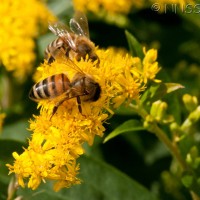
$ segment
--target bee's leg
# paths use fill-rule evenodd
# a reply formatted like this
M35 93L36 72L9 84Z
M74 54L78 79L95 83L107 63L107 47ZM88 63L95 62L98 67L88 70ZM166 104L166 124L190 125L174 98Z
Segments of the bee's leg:
M78 109L81 114L82 114L82 112L81 101L80 96L77 96Z
M52 53L47 53L45 50L45 56L44 57L47 61L48 64L50 64L56 59L50 54Z
M64 99L60 101L57 103L56 104L53 109L52 114L50 118L50 121L51 119L54 115L56 112L58 108L66 99L65 97Z
M48 59L48 64L50 64L56 59L52 56L50 56Z
M69 99L68 95L69 95L67 91L66 96L66 97L57 103L56 104L53 109L52 116L51 114L50 121L51 119L57 111L59 106L66 100ZM82 115L82 111L81 102L80 96L75 97L77 98L78 108L79 111Z

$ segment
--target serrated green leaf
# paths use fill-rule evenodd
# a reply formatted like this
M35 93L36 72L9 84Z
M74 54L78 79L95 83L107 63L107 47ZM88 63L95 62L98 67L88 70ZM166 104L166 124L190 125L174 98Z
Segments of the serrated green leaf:
M129 120L120 125L113 131L104 139L104 143L113 138L117 136L126 132L134 131L143 130L144 130L144 128L140 122L141 121L135 120Z
M128 43L131 55L135 57L139 57L139 58L143 59L144 55L141 44L137 41L137 40L131 33L126 30L125 33Z
M184 86L178 83L165 83L165 85L167 89L167 93L170 93L175 91L179 89L183 89L184 87Z
M70 188L66 189L62 189L61 191L57 192L53 192L51 184L43 184L38 190L32 191L29 189L20 189L18 194L23 196L25 200L29 199L30 200L75 200L89 200L87 199L96 200L123 200L121 199L130 200L135 200L133 199L142 200L156 200L157 198L150 192L144 187L126 175L119 171L115 168L109 165L102 161L98 161L93 159L89 157L84 156L79 159L81 166L81 171L80 176L83 181L81 185L74 186Z

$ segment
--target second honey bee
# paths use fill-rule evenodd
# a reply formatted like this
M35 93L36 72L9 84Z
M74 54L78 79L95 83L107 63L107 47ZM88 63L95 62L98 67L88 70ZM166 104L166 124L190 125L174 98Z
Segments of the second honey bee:
M77 10L74 16L70 21L69 23L69 27L65 25L60 22L51 23L49 24L49 28L58 38L51 42L47 47L45 51L45 60L46 58L49 64L53 62L57 53L58 50L61 49L65 51L65 56L73 60L74 58L78 61L82 60L81 59L81 58L85 59L87 54L92 61L98 60L99 63L99 59L95 51L95 46L93 42L89 39L89 31L87 17L82 12L78 11Z
M99 84L95 81L93 77L88 74L86 74L79 69L77 65L68 59L69 65L71 67L76 70L77 70L77 72L74 76L70 82L70 80L66 74L62 73L53 75L35 84L32 88L29 94L29 98L35 101L37 101L47 99L52 99L58 97L62 97L54 107L53 112L51 117L55 114L59 106L65 101L72 98L76 98L77 100L79 112L82 113L81 101L88 102L92 102L97 101L100 97L101 92L101 88ZM67 63L66 61L65 64Z

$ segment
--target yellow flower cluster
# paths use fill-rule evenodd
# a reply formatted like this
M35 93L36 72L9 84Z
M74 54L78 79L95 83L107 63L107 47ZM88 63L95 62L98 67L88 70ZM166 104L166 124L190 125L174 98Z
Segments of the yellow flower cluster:
M54 17L47 8L41 1L37 0L28 0L30 1L22 0L1 0L0 13L1 18L0 19L0 63L2 63L8 71L14 71L14 75L20 80L24 78L31 70L35 59L35 52L34 54L35 44L34 39L38 36L40 31L44 32L45 29L47 29L47 22L54 19Z
M146 56L145 57L142 62L139 69L139 67L136 68L138 69L132 72L135 76L140 77L142 77L142 82L144 82L146 84L148 80L151 80L155 82L160 82L160 80L155 79L156 75L160 70L162 68L159 68L158 63L157 61L156 63L157 55L157 51L154 49L152 49L147 52L146 53L145 47L143 50Z
M106 12L110 14L126 14L131 13L129 12L133 9L152 8L150 7L155 3L157 4L159 11L164 11L164 6L172 4L175 4L180 6L184 6L187 4L193 4L194 2L194 0L150 0L146 1L142 0L134 1L136 0L117 0L119 1L111 0L92 0L94 1L87 0L81 1L83 0L73 0L74 6L76 9L81 10L85 12L87 11L92 12L98 15L99 15L99 12Z
M160 0L158 1L154 0L150 0L150 2L152 2L162 4L176 4L183 5L191 3L194 3L194 0Z
M119 1L111 0L96 0L92 1L88 0L83 1L79 0L73 0L74 7L77 9L86 12L84 11L88 11L99 14L97 13L104 11L108 12L111 14L118 13L127 14L131 11L132 7L140 8L143 4L144 0L135 1L131 0L117 0Z
M23 187L25 186L24 179L28 180L28 188L36 189L42 181L51 180L55 181L54 190L57 191L64 187L69 187L72 185L81 183L77 176L79 169L79 165L76 161L78 157L84 153L83 143L87 142L91 146L93 143L95 135L102 137L105 129L103 123L113 112L113 108L119 107L122 103L134 100L139 99L140 92L144 90L148 78L153 80L159 69L156 61L157 55L157 51L152 49L146 52L143 61L137 57L132 57L128 54L124 56L110 47L108 50L97 50L97 54L100 60L100 64L94 63L90 61L73 61L85 74L92 75L95 81L99 83L101 90L100 98L95 102L81 102L82 109L82 113L79 112L77 102L75 98L67 100L59 107L56 113L52 116L52 111L55 105L59 100L60 97L49 100L43 100L38 103L38 106L41 107L39 116L34 116L34 120L30 120L30 129L33 133L27 149L20 155L13 153L15 160L13 165L8 164L9 170L17 175L19 184ZM52 75L62 73L66 73L70 80L77 72L68 60L56 60L50 65L45 63L38 67L37 82Z

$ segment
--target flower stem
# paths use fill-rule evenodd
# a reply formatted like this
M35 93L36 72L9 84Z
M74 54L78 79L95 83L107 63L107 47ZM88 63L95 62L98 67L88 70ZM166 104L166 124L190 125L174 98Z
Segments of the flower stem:
M192 197L193 200L200 200L200 198L197 194L192 191L190 193Z
M167 147L171 153L177 160L182 168L184 170L188 169L188 167L185 161L183 160L179 150L175 144L168 138L166 134L162 129L158 127L157 123L154 121L150 123L147 129L150 132L156 135L160 141L164 143ZM135 111L145 120L147 119L145 118L149 115L145 109L140 106L139 101L137 105L132 104L128 105Z
M167 137L165 132L161 129L160 129L156 123L152 123L152 124L148 130L149 131L152 133L154 133L159 139L161 141L165 144L170 151L172 155L176 158L183 170L187 170L188 168L188 167L185 161L183 160L179 150L175 144L170 141L168 137Z

